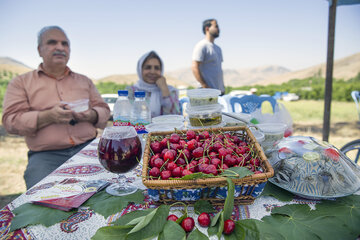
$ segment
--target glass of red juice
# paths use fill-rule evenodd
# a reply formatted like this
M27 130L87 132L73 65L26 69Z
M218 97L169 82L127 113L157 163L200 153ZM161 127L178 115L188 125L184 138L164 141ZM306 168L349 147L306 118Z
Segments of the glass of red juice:
M105 128L98 145L98 154L99 160L103 167L110 172L118 174L118 183L114 183L105 189L109 194L117 196L122 196L134 193L137 189L137 187L128 184L124 175L123 174L132 170L138 165L141 159L142 149L140 140L134 127L130 126L113 126Z

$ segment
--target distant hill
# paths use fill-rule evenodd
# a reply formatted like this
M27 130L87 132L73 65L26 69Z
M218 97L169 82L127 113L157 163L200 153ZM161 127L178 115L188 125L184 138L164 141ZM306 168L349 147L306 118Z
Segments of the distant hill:
M225 85L235 87L258 84L262 85L275 84L280 84L288 81L292 79L302 79L314 76L320 76L325 77L326 71L326 63L321 64L297 71L293 71L281 66L271 65L245 69L224 69L224 77ZM334 60L334 78L347 80L357 75L360 71L360 53L357 53L341 59ZM197 82L193 75L190 67L188 68L180 69L173 71L166 72L165 76L169 84L179 88L182 87L197 86ZM15 73L20 74L33 70L31 68L18 61L8 57L0 57L0 71L5 70ZM136 74L130 74L120 75L113 75L98 79L93 82L105 82L109 81L121 84L131 84L136 82L138 78Z
M32 70L33 69L20 62L14 59L7 57L0 57L0 71L2 71L4 70L12 72L16 74L22 74L24 73Z
M261 85L276 84L280 84L288 81L292 79L302 79L315 76L321 76L325 78L326 74L326 63L318 65L301 70L297 71L289 72L279 76L269 78L259 82L257 83ZM350 56L344 58L338 59L334 61L333 72L333 77L337 79L342 79L346 81L356 76L360 71L360 53L357 53Z

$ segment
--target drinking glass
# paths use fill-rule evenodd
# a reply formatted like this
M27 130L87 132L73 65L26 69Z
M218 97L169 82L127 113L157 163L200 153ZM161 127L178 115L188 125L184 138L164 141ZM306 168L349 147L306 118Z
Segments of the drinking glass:
M142 149L140 140L134 127L130 126L113 126L105 128L98 145L98 153L99 161L106 170L118 174L118 183L114 183L105 189L110 195L121 196L133 193L137 190L137 187L130 185L126 182L126 178L123 174L132 170L138 165L141 159Z

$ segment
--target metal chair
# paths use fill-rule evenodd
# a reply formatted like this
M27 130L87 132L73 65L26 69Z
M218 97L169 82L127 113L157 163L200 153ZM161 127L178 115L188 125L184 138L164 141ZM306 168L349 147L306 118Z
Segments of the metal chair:
M360 102L360 92L358 91L353 91L352 90L351 95L356 105L357 110L359 119L360 121L360 110L359 106Z
M263 102L266 101L270 102L274 113L275 111L275 107L277 103L275 99L269 95L265 96L249 95L245 95L241 97L233 97L230 99L230 103L232 108L232 111L235 112L235 104L240 104L242 112L245 113L251 113L255 111L257 109L261 108Z
M180 111L182 115L185 113L183 112L184 110L184 105L185 103L189 103L189 98L187 97L183 97L179 99L180 107Z

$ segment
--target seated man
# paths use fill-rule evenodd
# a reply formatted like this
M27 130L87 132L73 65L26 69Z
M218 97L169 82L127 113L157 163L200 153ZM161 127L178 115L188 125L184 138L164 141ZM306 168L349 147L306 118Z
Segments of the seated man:
M110 112L108 105L103 100L91 80L85 76L71 71L67 66L70 54L70 43L65 33L60 27L51 26L42 28L38 35L38 51L44 62L35 70L13 78L7 88L4 100L2 122L6 130L10 133L25 136L25 140L29 149L28 156L28 164L24 176L27 189L34 185L78 152L96 137L97 133L96 128L105 128ZM89 109L79 113L69 110L67 105L60 102L64 101L70 102L81 99L89 99Z

